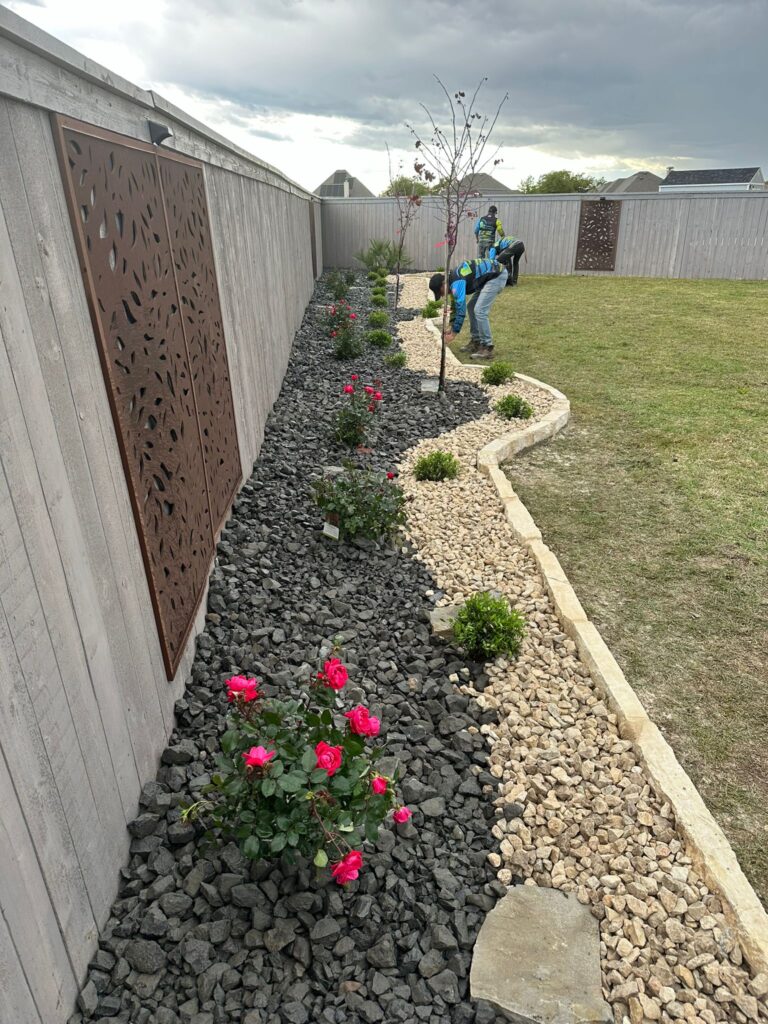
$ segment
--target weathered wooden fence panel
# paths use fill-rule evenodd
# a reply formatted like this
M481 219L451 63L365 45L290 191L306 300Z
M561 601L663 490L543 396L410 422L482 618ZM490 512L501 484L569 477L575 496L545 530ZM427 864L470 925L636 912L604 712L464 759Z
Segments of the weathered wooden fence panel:
M606 273L625 276L754 279L768 279L768 191L725 195L721 193L681 195L645 194L621 196L621 211L613 270L576 270L576 250L582 204L600 202L596 195L478 197L470 200L472 214L460 226L456 260L475 256L474 215L484 212L491 201L498 207L498 215L506 232L522 239L527 247L523 272L541 274ZM395 199L322 199L324 263L328 266L355 266L354 254L367 246L371 238L395 239L397 227ZM416 270L432 270L444 263L443 226L439 200L426 196L406 239L406 249Z
M76 993L117 890L118 871L129 850L125 824L136 815L140 786L154 775L193 656L193 640L188 641L173 681L167 680L138 539L56 155L50 112L81 119L146 143L148 117L172 125L174 149L203 163L195 209L207 202L211 239L197 239L213 261L218 289L242 472L247 478L261 445L267 415L279 391L293 340L314 284L308 217L315 217L317 270L323 269L319 201L274 170L223 140L153 94L134 88L0 7L0 773L0 1022L62 1024L72 1011ZM210 323L192 344L205 349L217 333ZM177 223L186 259L195 258L181 222ZM193 628L193 637L203 622L204 601Z

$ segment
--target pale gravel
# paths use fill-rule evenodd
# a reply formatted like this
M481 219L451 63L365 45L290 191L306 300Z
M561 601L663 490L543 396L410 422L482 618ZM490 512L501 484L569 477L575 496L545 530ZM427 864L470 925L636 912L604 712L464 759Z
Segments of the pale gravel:
M487 668L492 683L481 694L463 686L481 705L499 711L500 725L482 727L490 745L490 771L499 781L495 834L500 849L488 857L504 885L519 875L526 884L548 886L575 893L600 921L604 997L611 1003L617 1022L672 1021L712 1024L716 1021L768 1020L768 976L751 978L734 933L726 923L719 898L712 894L692 867L669 807L654 794L630 742L620 737L615 716L607 709L573 643L563 632L532 557L514 539L493 486L474 466L479 447L517 426L490 413L447 434L420 442L402 461L400 481L408 496L408 534L449 604L480 590L500 590L526 619L527 631L519 658L510 664L501 658ZM440 342L419 319L399 324L399 336L410 368L437 373ZM462 463L456 481L417 483L411 473L416 457L437 448L454 453ZM549 409L552 397L523 382L514 381L503 388L487 388L493 398L514 390L532 403L538 419ZM402 305L420 308L425 302L426 278L412 275L405 282ZM480 369L448 363L448 378L479 382ZM510 801L523 806L522 816L507 822L501 808Z

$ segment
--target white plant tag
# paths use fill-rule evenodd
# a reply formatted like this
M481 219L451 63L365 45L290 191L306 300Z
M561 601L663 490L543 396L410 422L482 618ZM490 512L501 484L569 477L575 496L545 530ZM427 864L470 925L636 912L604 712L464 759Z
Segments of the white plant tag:
M326 521L323 528L323 535L328 537L334 540L339 540L339 527L331 524Z

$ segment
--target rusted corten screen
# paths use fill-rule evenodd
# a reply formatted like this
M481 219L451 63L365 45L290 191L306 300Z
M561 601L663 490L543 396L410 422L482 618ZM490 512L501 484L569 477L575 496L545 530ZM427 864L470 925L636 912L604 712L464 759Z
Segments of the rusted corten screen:
M600 200L594 201L581 200L579 230L575 263L575 270L614 271L621 210L621 200Z
M241 479L241 467L238 449L235 416L214 262L202 168L165 158L158 154L161 179L181 307L182 321L186 337L198 415L209 500L214 528L221 524Z
M314 203L308 202L308 208L311 252L313 275L314 280L318 278L317 267L316 231Z
M168 217L161 170L170 158L160 160L152 147L57 116L55 130L59 157L98 348L143 556L167 674L174 676L204 590L214 552L214 537L240 476L238 450L205 202L193 193L203 180L199 166L190 166L201 178L174 190L175 215ZM226 490L223 496L217 491L211 508L207 479ZM181 228L187 209L196 230ZM190 323L184 315L192 302L197 312ZM225 423L210 429L219 409Z

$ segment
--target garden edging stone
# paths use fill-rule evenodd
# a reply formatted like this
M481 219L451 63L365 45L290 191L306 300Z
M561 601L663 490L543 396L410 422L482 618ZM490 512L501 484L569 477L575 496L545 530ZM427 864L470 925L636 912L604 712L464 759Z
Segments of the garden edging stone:
M595 625L589 620L557 557L544 543L535 522L500 467L518 453L558 433L570 419L570 402L559 390L530 377L516 373L516 377L554 397L552 408L539 423L502 435L478 451L477 466L491 480L505 508L506 518L520 543L528 547L536 562L565 631L574 641L595 682L605 694L617 716L621 735L632 741L655 789L669 804L686 842L695 867L710 887L724 898L724 915L736 932L747 959L756 973L768 973L768 915L741 868L732 847L664 737L648 715ZM425 321L429 330L440 340L437 321ZM446 351L447 361L464 366L450 350Z

